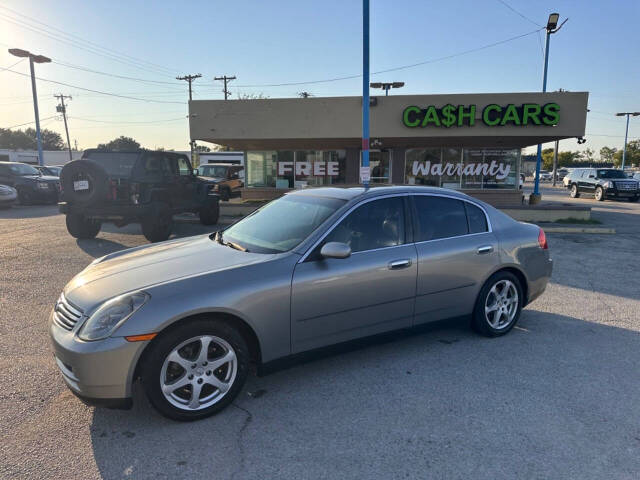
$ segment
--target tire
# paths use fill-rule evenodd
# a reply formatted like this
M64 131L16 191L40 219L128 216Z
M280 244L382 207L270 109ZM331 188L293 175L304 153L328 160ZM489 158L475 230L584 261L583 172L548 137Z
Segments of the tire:
M199 212L199 216L201 224L206 225L214 225L218 222L219 216L219 202L216 200L210 200L201 208Z
M68 232L75 238L80 239L91 239L96 237L101 228L101 222L84 218L81 214L67 214L66 219L66 224Z
M222 187L219 192L220 193L220 197L222 201L229 201L231 196L231 192L229 188L227 187Z
M167 203L161 202L153 202L150 206L149 210L146 216L142 218L141 223L143 234L147 240L153 243L167 240L171 234L172 228L172 218L173 216L171 208Z
M18 198L21 205L32 205L34 202L32 193L27 189L22 188L18 190Z
M635 197L631 197L629 198L629 202L638 202L638 201L640 197L636 197L638 196Z
M518 278L512 273L505 271L500 271L491 276L485 283L480 292L476 301L472 317L472 326L475 331L489 337L495 337L503 335L509 332L517 322L520 316L523 304L523 291ZM507 296L501 298L504 292ZM486 311L487 307L491 310Z
M597 186L595 192L595 200L600 201L604 201L604 193L602 187Z
M89 160L76 160L68 163L64 166L61 172L60 177L61 186L64 193L64 200L77 205L88 206L102 201L106 199L108 191L108 175L102 166ZM88 182L89 188L85 190L74 191L74 182L84 180Z
M218 413L231 403L241 390L247 378L249 367L249 351L243 336L235 328L224 322L217 320L196 320L172 329L156 338L149 346L141 366L142 384L149 401L159 413L168 418L180 421L189 421L198 420ZM199 355L204 342L210 342L207 357ZM197 399L194 395L194 389L200 389ZM176 382L184 382L183 386L175 387Z
M570 197L573 198L577 198L581 195L580 194L578 190L577 184L572 184L571 186L570 193Z

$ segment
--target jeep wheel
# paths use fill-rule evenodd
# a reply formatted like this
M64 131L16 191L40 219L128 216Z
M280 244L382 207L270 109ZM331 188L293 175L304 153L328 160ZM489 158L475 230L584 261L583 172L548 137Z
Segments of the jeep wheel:
M141 221L141 223L143 234L148 241L153 242L160 242L168 239L171 233L172 227L172 212L170 206L163 202L154 202L151 206L148 213Z
M216 200L210 200L201 208L199 212L199 216L201 224L206 225L214 225L218 222L219 216L219 202Z
M599 201L603 201L604 199L604 193L602 187L598 186L595 191L595 200Z
M87 219L82 214L68 214L66 217L66 224L68 232L75 238L80 239L91 239L96 237L101 228L101 222L95 220Z
M571 185L570 196L572 198L577 198L580 196L577 185L575 184Z

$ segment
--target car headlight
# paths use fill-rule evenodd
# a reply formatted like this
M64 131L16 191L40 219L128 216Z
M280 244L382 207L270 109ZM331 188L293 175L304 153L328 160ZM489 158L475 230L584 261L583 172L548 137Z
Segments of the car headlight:
M49 188L49 184L45 182L37 182L37 187L41 189L47 189Z
M609 181L605 181L607 182L604 182L603 186L606 188L613 188L613 182Z
M85 322L79 332L78 336L83 340L91 341L96 340L100 340L108 337L151 297L144 292L137 292L132 294L126 294L112 299L106 302L97 309Z

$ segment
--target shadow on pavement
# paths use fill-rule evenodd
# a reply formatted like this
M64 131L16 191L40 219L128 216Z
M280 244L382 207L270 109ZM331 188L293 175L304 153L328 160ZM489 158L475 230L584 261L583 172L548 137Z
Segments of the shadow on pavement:
M638 332L583 321L570 317L526 309L518 326L505 337L490 339L475 335L460 321L438 324L418 334L380 342L284 370L265 377L251 377L234 404L213 418L191 423L176 423L160 417L149 405L138 386L133 411L94 410L91 432L94 458L103 478L458 478L622 478L640 470L640 431L638 427L640 375L634 359L640 345Z
M55 205L37 205L25 206L17 204L8 209L0 209L0 219L9 219L32 218L48 217L53 216L60 215L57 204Z

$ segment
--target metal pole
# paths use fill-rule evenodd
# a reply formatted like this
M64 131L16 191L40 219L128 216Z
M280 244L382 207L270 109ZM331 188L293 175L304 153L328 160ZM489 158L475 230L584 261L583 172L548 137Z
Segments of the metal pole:
M625 162L626 156L627 143L628 135L629 121L630 115L628 112L626 116L627 117L626 126L625 138L623 150L622 163L622 170L624 171Z
M367 173L363 180L365 189L369 188L369 133L369 79L370 75L369 68L369 0L363 0L363 83L362 126L362 167Z
M555 187L556 186L557 166L558 158L559 140L556 140L555 143L554 155L553 160L553 171L552 173L553 177L553 181L552 185Z
M68 145L69 156L69 160L72 161L72 153L69 135L66 113L66 107L64 103L64 96L61 92L60 97L64 123L66 134Z
M31 54L29 57L32 88L34 108L36 129L36 134L38 154L38 161L40 166L44 166L40 127L36 85L34 70L34 63Z
M543 73L543 87L542 91L546 93L547 79L548 58L549 54L549 47L551 31L548 28L546 37L545 48L544 66ZM542 145L538 143L537 150L537 156L535 177L534 190L534 195L539 196L539 184L541 164L542 158L541 153L542 149Z

